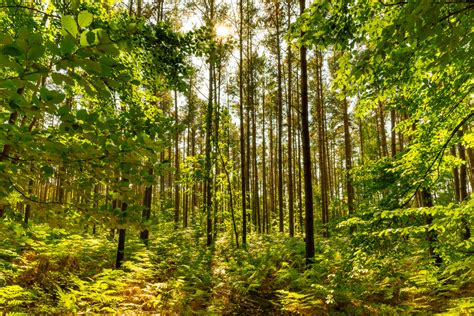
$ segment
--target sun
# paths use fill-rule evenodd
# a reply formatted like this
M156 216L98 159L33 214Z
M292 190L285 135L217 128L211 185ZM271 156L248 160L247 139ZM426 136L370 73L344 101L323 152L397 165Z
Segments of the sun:
M230 35L230 30L228 26L221 24L219 24L215 26L215 28L216 36L219 38L224 38Z

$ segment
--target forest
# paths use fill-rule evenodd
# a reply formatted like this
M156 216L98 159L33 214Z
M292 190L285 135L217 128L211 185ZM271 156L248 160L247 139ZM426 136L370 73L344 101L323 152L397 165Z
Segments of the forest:
M405 314L469 315L474 312L474 240L471 233L474 220L474 99L473 83L474 53L474 4L470 1L444 0L135 0L2 0L0 8L0 315L46 314L267 315L382 315Z

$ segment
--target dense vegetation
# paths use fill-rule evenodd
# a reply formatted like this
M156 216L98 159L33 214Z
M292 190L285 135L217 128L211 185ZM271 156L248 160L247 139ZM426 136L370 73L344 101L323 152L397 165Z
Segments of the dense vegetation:
M474 216L474 115L472 73L474 62L472 22L474 5L467 1L421 1L317 0L313 2L238 0L149 1L5 0L0 6L0 311L8 313L135 313L300 314L305 315L427 313L470 314L474 309L474 265L472 227Z

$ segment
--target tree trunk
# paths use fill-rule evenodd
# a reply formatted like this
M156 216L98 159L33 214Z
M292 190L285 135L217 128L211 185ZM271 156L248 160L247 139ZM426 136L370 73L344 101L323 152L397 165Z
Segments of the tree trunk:
M306 255L306 262L308 265L313 262L315 253L314 242L314 231L313 208L313 200L311 168L310 137L309 139L309 126L308 95L308 86L307 63L306 57L307 51L306 47L302 46L300 49L301 85L301 126L303 157L304 178L305 196L305 233ZM300 0L300 12L302 15L305 8L305 0Z
M474 190L474 148L467 148L467 152L469 160L468 162L469 164L469 180L471 188L471 194Z
M145 188L143 204L142 217L142 222L145 222L149 221L151 214L152 197L153 187L154 186L150 185ZM149 232L147 228L144 228L140 233L140 238L145 245L148 245L149 239ZM149 173L152 177L153 173L153 169L149 169Z
M175 156L174 154L175 162L174 160L175 170L174 184L175 198L174 213L175 229L177 229L179 225L180 207L180 188L179 184L180 176L179 143L179 132L176 132L175 139ZM175 110L174 112L175 124L178 124L178 107L177 90L174 91Z
M395 157L397 152L396 151L396 133L395 129L396 123L396 113L394 109L393 108L390 112L391 122L391 153L392 157Z
M262 142L262 167L263 173L262 171L263 189L262 187L263 192L262 215L262 220L263 232L269 233L268 229L269 215L268 209L267 190L267 171L266 150L267 152L266 145L266 133L265 124L266 126L265 117L265 91L266 87L264 82L262 89L263 90L262 101Z
M241 180L242 202L242 245L246 247L247 241L246 242L247 232L247 226L246 219L247 221L246 202L246 184L247 180L246 175L246 155L245 151L246 143L245 145L244 118L244 109L243 102L244 98L243 93L243 0L240 0L239 6L240 16L239 41L239 100L240 132L240 143L241 165Z
M322 92L322 81L320 68L322 67L322 54L318 51L317 56L318 60L317 65L317 85L318 89L317 108L318 133L319 151L319 159L320 181L322 212L323 237L329 237L328 224L329 216L328 188L329 183L328 178L326 147L325 126L325 115Z
M274 140L273 136L274 136L273 114L274 112L272 107L270 107L270 113L269 117L270 123L270 130L269 132L270 146L269 150L270 162L270 207L268 220L269 228L273 227L272 226L272 219L274 218L275 208L275 172L274 153L275 149L274 148Z
M364 165L364 142L362 120L363 119L359 118L358 126L359 132L360 154L360 165Z
M435 263L439 266L442 262L441 256L435 253L435 245L437 242L437 234L434 230L430 230L432 224L433 218L431 214L427 214L425 217L425 222L428 227L427 236L427 240L429 245L428 249L430 257L435 259ZM420 196L421 196L421 203L423 207L427 207L429 208L433 207L433 201L431 193L426 189L422 189Z
M348 112L348 107L347 100L344 96L343 105L343 117L344 131L345 153L345 160L346 182L348 212L350 216L354 210L353 199L354 201L354 190L350 173L352 168L352 151L350 131L350 124Z
M255 219L254 220L254 225L256 225L258 232L261 232L261 226L259 196L259 188L258 183L259 179L258 176L257 155L256 130L257 132L256 113L257 111L256 104L254 104L254 109L252 112L252 124L253 130L252 134L253 148L253 168L254 188L253 197L254 205L253 210Z
M120 268L123 262L124 258L125 241L126 233L126 229L124 228L120 228L119 231L119 237L117 249L116 264L116 269ZM125 215L127 211L127 204L126 202L122 202L121 206L121 210L122 216L126 216ZM128 182L128 179L122 179L122 182Z
M455 201L459 202L461 201L460 196L460 190L459 175L459 171L457 167L454 167L452 171L453 172L454 184ZM457 146L453 145L450 150L451 155L454 157L456 157L456 147Z
M467 160L465 147L460 142L458 145L459 154L459 158L464 161L460 167L459 172L459 199L461 203L466 200L468 196L467 191ZM462 236L463 240L469 240L471 235L469 225L465 217L461 218L462 232ZM463 130L458 130L458 136L462 142L464 134Z
M382 102L379 102L378 105L379 125L379 130L381 142L381 149L382 157L387 157L388 155L387 141L386 137L385 122L385 117L384 110Z
M287 118L288 130L288 193L288 199L289 221L289 233L290 237L294 237L294 216L293 175L293 159L292 155L293 147L292 140L293 142L292 131L292 57L291 44L289 44L287 48L288 50L288 98L287 102L288 110L287 108L288 114ZM290 28L291 16L291 1L287 1L288 9L288 29Z
M283 170L282 147L282 115L283 111L282 88L282 70L281 59L280 36L280 5L277 1L276 14L276 34L277 56L277 90L278 88L277 94L278 112L277 110L278 130L278 183L277 181L278 189L278 197L279 219L279 231L282 232L284 231L284 224L283 201Z
M213 105L213 54L211 51L209 66L209 96L207 108L206 119L205 162L205 192L206 196L205 201L206 219L207 235L206 242L207 246L211 246L212 242L212 219L211 214L212 206L211 185L212 187L211 166L211 143L212 127ZM211 1L211 12L213 12L213 1ZM211 17L214 15L211 13Z

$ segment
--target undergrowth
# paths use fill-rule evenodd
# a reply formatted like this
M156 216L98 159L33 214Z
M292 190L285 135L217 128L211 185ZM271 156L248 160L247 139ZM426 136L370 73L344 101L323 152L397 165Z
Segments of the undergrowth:
M384 240L385 245L373 245L367 231L362 229L349 238L343 223L330 239L317 239L314 263L308 268L305 264L305 247L301 235L293 238L277 234L271 235L250 234L247 248L235 249L231 241L232 235L222 232L212 248L203 247L204 238L197 230L189 229L167 233L152 239L148 248L140 243L134 231L128 231L126 254L127 260L121 270L113 269L116 241L111 239L108 232L96 235L80 232L73 233L43 225L35 225L27 229L14 222L2 222L0 232L4 238L0 243L0 309L5 312L42 313L110 313L143 312L190 314L202 312L206 313L250 315L267 314L359 314L434 313L469 314L474 309L473 290L473 273L474 259L465 244L450 248L442 247L443 263L438 267L427 254L426 243L421 235L411 234L404 236L383 234L383 225L378 233Z

